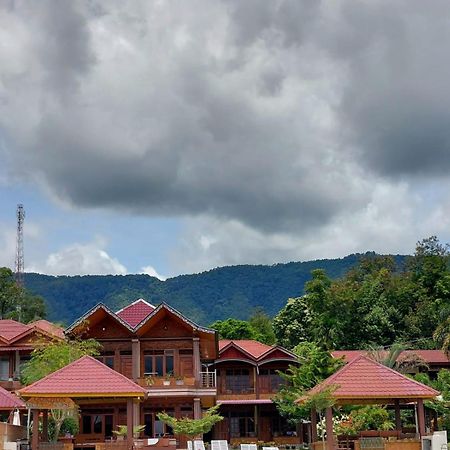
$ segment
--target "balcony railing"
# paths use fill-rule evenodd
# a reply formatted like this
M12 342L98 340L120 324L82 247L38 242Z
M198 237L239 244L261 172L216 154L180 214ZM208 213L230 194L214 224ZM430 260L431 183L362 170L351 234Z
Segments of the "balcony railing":
M209 372L200 372L201 377L200 378L200 386L203 388L215 388L216 386L216 371L211 371Z

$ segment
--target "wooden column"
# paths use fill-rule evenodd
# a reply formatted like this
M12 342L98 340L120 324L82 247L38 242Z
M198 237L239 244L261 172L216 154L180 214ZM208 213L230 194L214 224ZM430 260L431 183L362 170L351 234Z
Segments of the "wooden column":
M200 355L200 341L198 337L194 337L193 340L193 366L194 376L197 383L201 382L200 381L201 364Z
M32 450L38 450L39 442L39 410L33 408L32 413L33 424L32 427L32 441L31 446Z
M325 414L326 420L326 434L327 432L326 442L327 450L334 450L335 446L334 444L333 423L333 415L332 408L328 407Z
M193 406L194 419L199 419L202 417L201 406L200 398L194 398L194 408Z
M132 450L133 446L133 422L134 424L133 417L133 399L129 398L128 400L127 398L127 446L129 450Z
M255 430L255 434L259 440L259 417L258 405L254 405L254 416Z
M425 434L425 419L424 408L423 399L418 399L417 404L417 411L418 429L420 436L424 436Z
M19 379L20 375L20 355L19 350L16 350L15 353L15 363L14 378L15 378Z
M139 377L140 379L141 365L140 345L140 341L137 339L132 339L132 377L135 382Z
M256 397L256 399L259 399L259 393L258 374L258 367L256 366L254 366L253 371L254 377L253 375L254 390Z
M317 413L315 409L311 410L311 442L317 442Z
M139 400L135 399L133 402L133 426L139 426L140 424L140 405Z
M395 401L395 420L396 430L400 432L402 431L402 426L400 410L400 402L397 398Z
M44 442L48 442L49 441L48 436L48 410L44 410L43 413L42 433L42 439Z

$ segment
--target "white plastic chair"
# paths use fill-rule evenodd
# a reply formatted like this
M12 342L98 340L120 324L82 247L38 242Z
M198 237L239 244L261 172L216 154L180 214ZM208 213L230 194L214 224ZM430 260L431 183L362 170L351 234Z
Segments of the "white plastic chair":
M193 450L205 450L205 446L203 440L194 440L193 443Z
M279 448L277 447L262 447L262 450L279 450Z
M211 450L228 450L228 442L225 440L211 440Z
M240 444L240 449L243 450L257 450L257 444Z

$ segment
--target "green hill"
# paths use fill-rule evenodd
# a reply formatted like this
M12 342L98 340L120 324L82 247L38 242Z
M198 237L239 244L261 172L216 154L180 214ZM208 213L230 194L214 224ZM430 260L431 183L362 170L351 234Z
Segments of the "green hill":
M301 262L294 262L269 266L259 265L246 265L222 267L198 274L179 276L162 281L146 275L70 276L51 276L32 273L25 274L25 285L32 293L42 296L47 302L48 319L69 324L99 302L103 302L115 310L140 297L154 304L165 301L199 323L205 325L209 324L216 320L232 317L246 320L256 306L261 306L269 315L275 315L284 305L289 297L302 295L304 285L310 278L311 269L323 268L331 278L340 277L356 264L361 255L355 254L339 259L330 259ZM401 265L405 257L398 255L395 260Z

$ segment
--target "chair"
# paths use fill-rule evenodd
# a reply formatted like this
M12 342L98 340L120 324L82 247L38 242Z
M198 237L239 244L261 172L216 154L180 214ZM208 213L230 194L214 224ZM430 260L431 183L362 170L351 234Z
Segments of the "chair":
M225 440L211 440L211 450L228 450L228 442Z
M194 440L193 443L193 450L205 450L205 446L203 440Z
M240 444L240 449L243 450L257 450L257 444L253 444L255 443L251 444Z
M262 450L279 450L279 448L277 447L262 447Z

